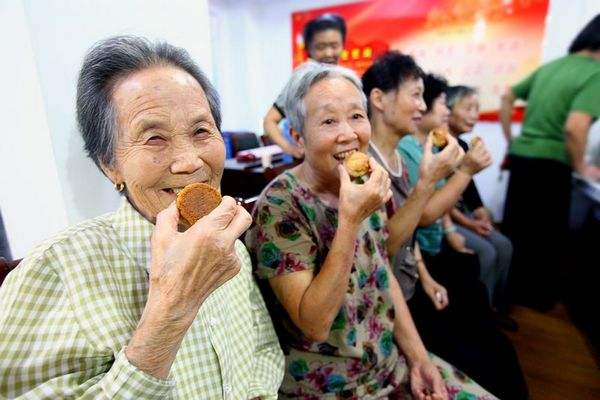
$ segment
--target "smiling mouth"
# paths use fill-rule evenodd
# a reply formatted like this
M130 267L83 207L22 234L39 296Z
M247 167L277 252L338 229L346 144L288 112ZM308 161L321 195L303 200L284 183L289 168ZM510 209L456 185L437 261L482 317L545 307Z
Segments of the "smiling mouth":
M173 194L178 195L183 189L183 187L179 187L181 188L171 188L163 189L161 190L169 194Z
M346 157L347 157L358 150L356 149L353 149L349 150L334 154L333 156L337 161L342 162L344 161Z

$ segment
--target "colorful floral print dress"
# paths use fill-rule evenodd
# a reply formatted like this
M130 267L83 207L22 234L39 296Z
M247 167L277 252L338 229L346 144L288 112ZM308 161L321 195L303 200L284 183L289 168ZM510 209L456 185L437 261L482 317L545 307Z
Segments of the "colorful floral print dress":
M275 179L261 195L254 212L255 224L246 235L246 242L253 256L257 274L286 357L286 372L280 391L281 398L315 399L320 398L358 399L381 398L411 398L407 365L394 340L394 310L390 290L390 279L396 279L388 274L389 264L385 243L388 235L385 225L387 218L383 208L366 219L361 226L354 247L354 260L349 281L340 283L348 286L345 301L333 323L329 336L324 342L312 342L293 323L269 287L267 279L277 276L312 269L315 274L324 262L337 228L337 209L328 206L299 181L293 171L287 171ZM491 399L495 398L441 360L433 356L447 383L448 388L455 399Z

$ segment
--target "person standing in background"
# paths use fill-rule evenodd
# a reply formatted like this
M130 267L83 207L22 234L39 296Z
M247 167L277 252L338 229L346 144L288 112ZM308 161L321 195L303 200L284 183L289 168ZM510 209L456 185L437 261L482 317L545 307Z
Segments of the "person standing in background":
M597 172L584 161L584 153L589 129L594 119L600 116L600 13L588 23L571 44L568 55L543 65L519 83L507 89L501 100L500 116L504 135L510 144L508 165L511 172L504 211L503 230L514 245L513 265L510 281L516 301L540 310L548 310L554 306L559 290L559 266L565 255L564 250L567 246L568 225L572 172L593 179L599 179ZM520 137L512 140L511 119L515 99L528 101Z
M343 50L346 37L346 24L344 20L341 16L334 14L328 13L320 16L308 22L304 29L303 35L305 44L310 61L337 65ZM280 130L279 125L281 121L285 118L285 114L283 105L285 93L281 92L265 116L263 120L264 133L276 144L280 146L285 153L290 154L294 157L299 159L303 159L303 151L293 140Z

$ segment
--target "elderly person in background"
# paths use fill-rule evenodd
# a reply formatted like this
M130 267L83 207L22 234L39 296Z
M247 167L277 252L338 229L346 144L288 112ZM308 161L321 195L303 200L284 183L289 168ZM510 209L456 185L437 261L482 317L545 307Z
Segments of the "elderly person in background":
M179 214L175 205L176 192L187 184L203 181L218 189L224 165L224 144L219 130L221 118L217 95L211 84L185 51L167 44L153 44L136 37L113 37L97 44L86 56L80 73L77 95L78 120L88 154L124 196L118 211L73 226L36 248L6 280L0 290L0 395L8 398L213 399L275 398L283 373L283 357L271 321L252 275L249 255L238 239L251 223L250 216L232 198L224 197L219 207L185 231L178 229Z
M370 158L371 175L363 185L352 182L341 162L355 151L366 152L371 133L366 106L366 98L354 73L344 68L322 64L311 64L298 69L293 75L286 89L285 109L294 133L304 150L305 158L301 164L277 177L261 194L255 210L256 224L246 235L247 243L257 261L257 274L264 282L265 297L273 315L286 356L286 371L280 394L282 398L338 398L361 399L388 398L444 399L465 396L471 398L494 398L473 382L458 383L450 365L427 352L415 328L398 283L390 269L389 255L397 251L400 242L386 228L387 218L384 205L392 196L388 174L374 159Z
M474 181L472 179L464 192L461 199L450 213L452 219L456 224L457 232L464 237L466 247L473 250L477 254L481 268L480 278L487 288L490 304L495 310L499 311L506 322L506 326L516 327L516 323L507 316L508 301L505 290L511 263L513 249L510 240L495 229L489 212L484 206ZM471 132L479 118L479 99L477 91L473 88L459 85L449 87L446 92L446 100L450 113L448 124L450 133L455 137L462 148L467 152L469 148L468 144L459 137L464 134Z

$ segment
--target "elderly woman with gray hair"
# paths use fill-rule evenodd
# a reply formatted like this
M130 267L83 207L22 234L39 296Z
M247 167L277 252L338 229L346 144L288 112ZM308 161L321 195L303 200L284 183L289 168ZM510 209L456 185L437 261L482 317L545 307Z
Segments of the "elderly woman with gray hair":
M185 51L167 44L154 44L137 37L113 37L97 44L86 56L80 73L77 95L77 116L88 154L124 196L118 211L75 225L39 246L9 275L0 290L0 397L37 399L64 398L138 399L220 399L276 398L283 371L283 356L265 306L252 275L250 257L238 237L250 226L250 215L229 196L213 211L186 230L178 226L179 216L174 202L178 190L190 183L204 182L218 189L224 166L225 147L220 132L221 118L217 94L207 79Z
M387 217L384 205L391 197L390 180L382 166L370 157L370 176L364 184L353 182L342 165L345 158L356 151L366 152L371 134L366 105L360 82L353 72L341 67L315 63L304 66L295 71L286 88L285 111L298 142L304 149L305 158L301 164L277 177L262 193L255 208L255 224L246 237L246 242L256 260L256 269L286 357L285 377L279 394L283 398L313 399L318 398L360 399L391 398L443 399L463 396L471 398L495 398L467 378L460 384L456 377L465 378L445 362L427 352L415 328L398 283L390 269L389 254L395 254L393 233L386 229Z

